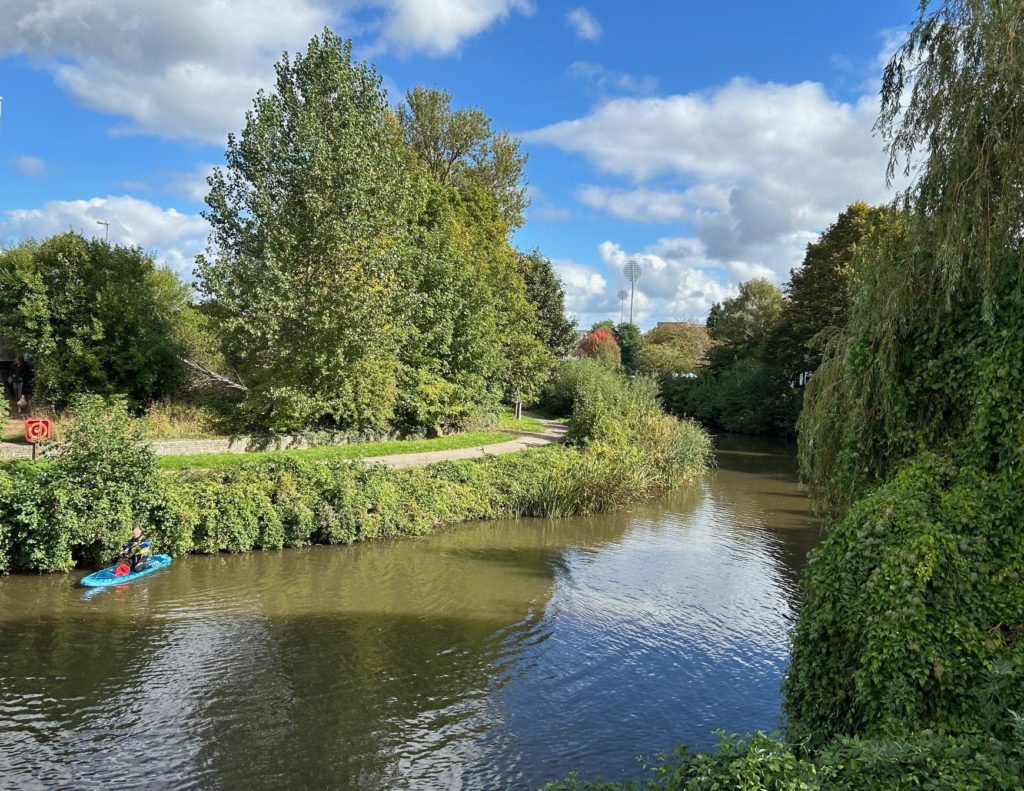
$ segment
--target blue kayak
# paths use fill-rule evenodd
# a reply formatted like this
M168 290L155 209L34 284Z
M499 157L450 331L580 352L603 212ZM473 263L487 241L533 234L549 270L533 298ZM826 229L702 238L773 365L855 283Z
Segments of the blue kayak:
M116 565L104 569L89 575L80 580L81 585L89 587L96 587L117 585L133 581L169 565L172 561L171 555L157 554L152 556L148 563L142 570L115 577Z

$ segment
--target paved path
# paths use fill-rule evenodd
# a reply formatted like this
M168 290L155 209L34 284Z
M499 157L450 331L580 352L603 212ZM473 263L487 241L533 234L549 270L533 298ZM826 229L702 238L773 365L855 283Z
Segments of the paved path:
M515 439L504 442L451 450L444 450L363 458L358 460L369 464L382 463L392 468L399 468L425 465L441 461L478 458L488 455L499 455L519 451L552 443L563 439L567 430L564 424L529 414L544 425L544 433L522 432L513 432ZM219 447L223 440L209 441L211 447L207 452L194 446L204 443L200 441L187 441L171 440L152 442L158 455L174 455L180 453L224 452L227 448ZM26 445L0 442L0 459L31 458L31 447ZM188 442L188 447L179 449L175 445Z
M516 452L553 443L564 438L567 429L564 424L533 416L544 425L544 433L516 432L516 439L505 442L459 449L434 451L363 458L358 460L368 464L382 463L394 469L427 465L443 461L479 458L491 455L499 455Z

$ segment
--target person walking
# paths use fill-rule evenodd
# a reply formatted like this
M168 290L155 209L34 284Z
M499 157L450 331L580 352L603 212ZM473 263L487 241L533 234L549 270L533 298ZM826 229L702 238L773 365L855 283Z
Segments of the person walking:
M26 383L30 378L31 371L30 367L21 354L18 354L11 368L8 380L11 385L13 396L15 403L20 403L25 393L25 387Z

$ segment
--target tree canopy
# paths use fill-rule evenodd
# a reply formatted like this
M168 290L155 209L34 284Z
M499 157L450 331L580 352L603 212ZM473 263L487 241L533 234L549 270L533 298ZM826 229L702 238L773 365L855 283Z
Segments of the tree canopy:
M206 215L213 229L209 252L196 263L203 293L214 302L228 357L250 387L245 406L254 424L285 430L321 425L376 431L399 427L442 431L459 426L503 398L521 398L538 392L566 330L558 322L564 297L547 263L535 254L526 268L508 241L522 207L522 159L514 139L491 131L490 120L478 110L453 111L447 92L414 89L397 113L390 109L375 69L352 58L351 44L326 31L301 54L281 58L274 91L257 95L240 137L229 136L226 167L213 173Z
M180 358L191 353L191 344L198 342L200 319L192 309L191 290L171 270L157 268L152 256L137 248L111 245L70 232L39 242L30 240L0 252L0 334L9 336L18 350L30 356L35 367L38 396L61 407L76 393L125 394L138 402L163 397L185 383L186 374Z

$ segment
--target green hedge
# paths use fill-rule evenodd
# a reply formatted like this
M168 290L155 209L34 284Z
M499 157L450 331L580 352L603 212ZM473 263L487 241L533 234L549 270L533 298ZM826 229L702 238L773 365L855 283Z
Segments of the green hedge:
M472 461L447 462L424 468L400 470L343 461L314 462L297 458L271 457L220 469L158 473L153 457L133 443L122 405L106 406L101 399L80 405L103 430L83 432L47 466L19 464L0 468L0 571L67 571L80 563L98 565L112 560L134 524L142 525L159 551L171 554L237 552L321 543L342 544L402 535L421 535L442 525L474 519L523 516L565 516L612 509L646 497L701 473L710 455L710 440L699 427L661 415L655 403L638 397L622 424L607 424L584 445L553 446Z

